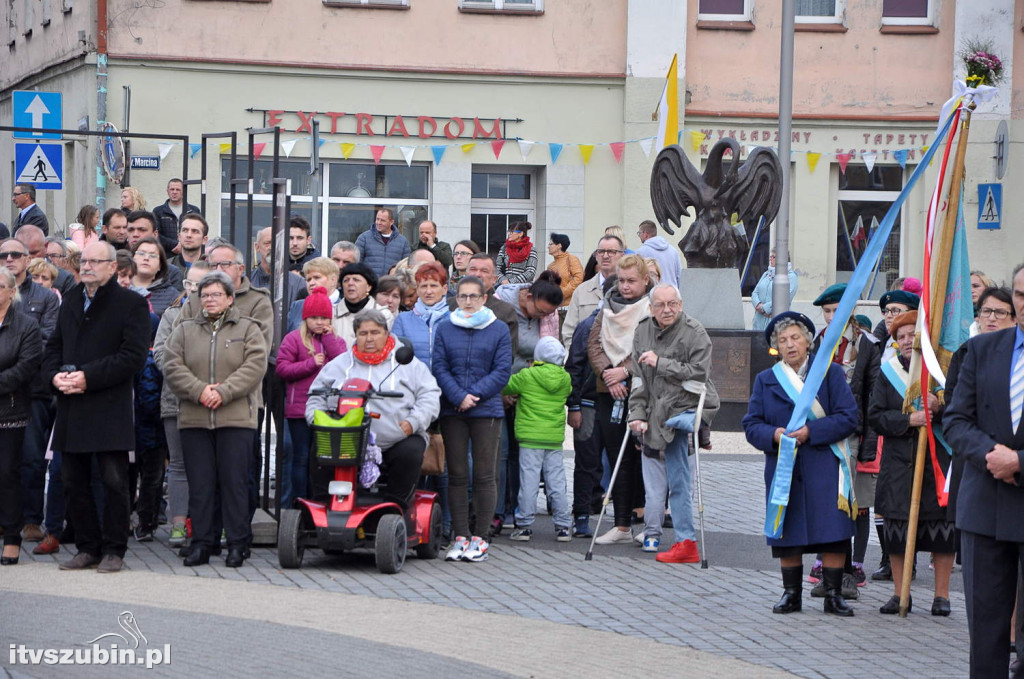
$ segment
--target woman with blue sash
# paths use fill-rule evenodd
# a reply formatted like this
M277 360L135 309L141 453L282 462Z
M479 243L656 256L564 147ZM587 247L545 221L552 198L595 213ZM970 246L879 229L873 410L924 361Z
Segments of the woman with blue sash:
M826 591L824 612L846 617L854 615L841 593L846 548L854 532L855 503L851 487L850 456L845 441L856 429L858 421L857 407L841 368L831 363L805 425L793 432L785 432L813 357L809 350L815 333L814 325L804 314L785 312L774 317L765 330L765 336L771 347L778 351L782 361L757 376L743 425L749 443L765 453L765 471L766 499L771 497L774 485L789 483L789 494L780 537L767 539L774 558L780 558L784 592L772 613L784 614L800 611L802 607L803 554L821 553ZM783 477L790 471L788 479L775 479L783 433L795 440L797 448L792 470L778 469Z
M904 399L911 377L908 371L914 343L918 311L909 311L896 317L889 329L898 346L898 354L882 363L879 377L876 381L868 410L869 423L883 438L881 463L876 490L876 509L884 518L883 532L890 557L895 593L879 610L883 614L894 614L898 611L908 531L915 458L919 428L925 426L924 402L919 398L914 404L914 412L904 413ZM916 551L932 552L935 581L934 596L931 615L947 617L950 613L948 588L955 552L954 522L947 519L946 508L939 505L935 474L931 460L925 459L919 518L916 536ZM937 462L942 471L949 468L952 455L943 437L940 425L941 407L936 397L929 395L927 406L932 412Z

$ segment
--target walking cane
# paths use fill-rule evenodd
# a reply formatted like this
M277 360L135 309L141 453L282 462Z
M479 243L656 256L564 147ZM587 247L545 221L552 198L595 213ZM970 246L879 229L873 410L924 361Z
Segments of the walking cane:
M700 533L701 569L708 569L707 551L704 524L704 508L702 496L702 488L699 458L699 431L706 392L706 385L702 385L694 421L692 436L698 503L698 510Z
M592 560L594 546L598 535L602 519L606 512L612 490L619 470L626 446L630 443L631 433L627 427L610 480L607 489L603 499L601 512L599 515L590 546L585 556L586 561Z

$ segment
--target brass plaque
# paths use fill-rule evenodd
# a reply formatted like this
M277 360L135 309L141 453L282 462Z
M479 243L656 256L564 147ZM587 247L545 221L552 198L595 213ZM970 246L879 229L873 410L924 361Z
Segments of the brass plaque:
M741 336L712 336L713 352L711 376L722 402L738 402L745 403L749 401L752 381L750 354L751 354L751 342L749 337Z

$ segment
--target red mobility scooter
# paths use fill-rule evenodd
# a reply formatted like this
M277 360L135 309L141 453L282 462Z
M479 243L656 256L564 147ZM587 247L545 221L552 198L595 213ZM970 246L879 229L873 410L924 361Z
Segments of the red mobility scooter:
M330 412L319 412L313 424L313 465L334 470L327 489L327 497L297 498L294 507L281 509L278 534L278 555L281 568L300 568L306 548L319 548L327 554L338 554L354 550L373 550L378 570L390 574L399 572L404 564L407 550L412 549L418 558L431 559L438 557L442 535L442 511L435 492L416 490L409 518L398 504L383 499L380 492L384 477L370 488L361 487L359 477L368 446L371 422L380 415L367 411L366 406L370 399L402 397L402 393L378 391L366 379L348 379L341 387L318 391L320 395L338 398L337 408ZM411 363L413 352L410 347L400 347L394 356L399 364Z

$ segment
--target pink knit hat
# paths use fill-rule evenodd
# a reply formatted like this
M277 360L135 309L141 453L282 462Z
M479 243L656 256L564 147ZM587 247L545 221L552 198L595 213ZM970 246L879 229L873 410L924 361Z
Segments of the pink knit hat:
M918 278L912 277L907 277L904 281L902 287L903 290L920 296L922 292L922 283Z

